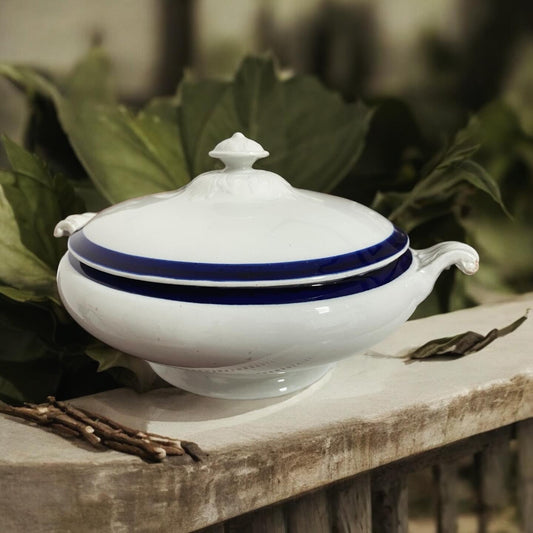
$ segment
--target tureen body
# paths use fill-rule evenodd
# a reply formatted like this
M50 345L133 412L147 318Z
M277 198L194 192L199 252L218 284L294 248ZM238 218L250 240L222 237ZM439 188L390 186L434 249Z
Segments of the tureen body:
M250 168L255 159L269 155L257 143L237 134L218 145L210 154L223 160L226 168L198 176L182 189L123 202L97 214L74 215L57 224L56 235L69 235L69 249L58 268L58 286L63 303L73 318L95 337L115 348L148 361L159 376L174 385L199 394L224 398L262 398L292 393L316 381L341 359L354 355L377 343L403 323L430 292L440 272L454 263L467 275L477 271L478 256L470 246L450 241L419 252L409 248L408 237L382 216L355 202L324 194L296 189L277 174Z

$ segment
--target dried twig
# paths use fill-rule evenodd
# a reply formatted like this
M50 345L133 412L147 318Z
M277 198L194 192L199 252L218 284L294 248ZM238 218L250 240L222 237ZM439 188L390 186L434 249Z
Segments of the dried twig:
M158 462L169 456L187 455L196 461L200 461L205 455L195 443L183 443L179 440L130 428L108 418L84 409L76 407L48 396L48 402L43 404L26 404L20 407L16 407L0 402L0 412L25 419L31 422L48 428L52 431L66 438L80 438L86 441L94 447L101 449L108 448L138 456L147 461Z
M181 447L181 441L179 440L135 429L129 427L118 423L100 414L97 415L82 408L77 408L77 410L89 416L95 417L95 423L100 422L114 429L116 429L133 437L146 438L155 443L156 442L169 447Z

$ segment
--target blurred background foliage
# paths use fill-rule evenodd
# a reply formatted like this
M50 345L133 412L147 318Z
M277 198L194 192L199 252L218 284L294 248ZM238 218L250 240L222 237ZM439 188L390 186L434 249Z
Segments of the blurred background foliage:
M330 167L343 146L342 137L335 138L335 119L317 113L324 108L349 109L358 128L353 129L353 152L325 183L304 173L297 185L324 190L373 206L410 233L415 248L450 239L464 240L479 249L482 267L475 277L456 276L451 270L442 276L434 293L416 312L420 316L498 300L533 289L533 117L533 4L525 0L434 0L425 3L412 0L316 0L285 2L279 0L117 1L2 0L0 23L0 57L3 79L0 84L0 129L10 137L4 141L2 184L6 209L15 217L2 219L3 259L13 258L11 234L17 239L18 260L31 261L34 284L20 282L0 268L0 329L3 341L0 356L0 397L12 401L41 401L46 394L68 397L126 384L142 390L153 386L153 376L125 355L95 342L71 321L60 306L51 279L63 245L36 239L26 214L46 203L48 216L39 231L49 231L59 214L101 208L124 197L185 184L204 163L177 171L182 156L162 141L160 156L170 171L154 182L142 181L128 189L93 156L105 144L89 123L93 102L105 107L106 118L126 136L136 129L159 140L184 133L176 128L184 109L196 114L199 102L214 104L219 88L234 77L245 55L271 53L279 66L274 88L297 74L292 86L306 87L302 74L314 76L326 88L343 96L346 107L321 89L315 89L307 103L330 129ZM274 153L268 139L274 139L270 125L259 131L258 140ZM27 186L39 201L33 205L17 193ZM166 119L155 129L146 121L155 117ZM29 272L11 261L11 274ZM32 64L36 69L14 68L14 64ZM249 125L238 108L245 134ZM102 44L101 48L86 56L88 48ZM186 162L192 158L184 140ZM270 93L264 92L262 103L269 102ZM289 178L283 164L278 171ZM259 67L265 80L268 68Z

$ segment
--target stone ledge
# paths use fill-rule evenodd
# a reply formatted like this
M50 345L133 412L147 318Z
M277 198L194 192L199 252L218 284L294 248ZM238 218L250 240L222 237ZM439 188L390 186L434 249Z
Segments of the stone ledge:
M471 329L484 333L520 317L533 302L531 294L509 303L471 309L411 322L368 354L354 357L339 364L330 375L300 394L275 400L240 402L203 398L174 389L161 389L141 396L124 389L78 399L77 403L135 427L196 442L211 455L204 463L178 465L171 462L150 466L139 459L114 452L95 452L6 417L0 418L0 524L6 532L31 531L190 531L302 493L373 468L533 416L533 361L530 354L533 341L533 320L529 320L507 338L496 341L481 352L453 361L425 361L407 365L398 357L409 347L419 345L430 339Z

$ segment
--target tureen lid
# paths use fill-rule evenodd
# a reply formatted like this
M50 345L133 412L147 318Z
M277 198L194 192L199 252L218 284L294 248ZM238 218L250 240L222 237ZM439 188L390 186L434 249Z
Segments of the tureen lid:
M255 160L270 155L258 143L237 132L216 146L209 154L224 161L225 168L201 174L179 190L133 199L107 208L69 238L69 250L81 262L102 271L130 278L168 283L203 285L290 285L326 282L374 270L393 261L406 251L409 239L381 215L358 203L330 195L294 188L282 177L272 172L251 168Z

